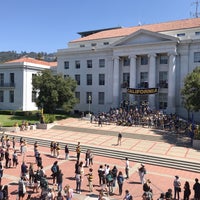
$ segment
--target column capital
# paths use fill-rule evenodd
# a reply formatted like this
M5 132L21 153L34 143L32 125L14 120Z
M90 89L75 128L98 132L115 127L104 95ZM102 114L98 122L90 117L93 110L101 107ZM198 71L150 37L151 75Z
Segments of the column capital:
M116 60L120 60L119 56L113 56L113 58L111 59Z
M166 54L170 57L171 56L175 56L179 55L175 52L169 52Z
M150 57L154 57L154 58L158 55L155 53L149 53L148 55L149 59Z
M136 59L137 57L137 55L135 54L131 54L127 57L130 59L133 59L131 58Z

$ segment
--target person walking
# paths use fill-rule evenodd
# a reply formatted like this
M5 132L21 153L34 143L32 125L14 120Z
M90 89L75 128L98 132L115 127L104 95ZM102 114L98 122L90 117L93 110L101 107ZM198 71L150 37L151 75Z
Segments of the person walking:
M146 169L144 164L141 164L141 166L138 170L139 175L141 184L143 185L145 183L145 179Z
M123 175L121 171L120 170L117 176L117 180L119 191L119 195L122 195L123 189L123 185L124 179Z
M126 158L125 161L126 159L125 166L126 179L129 179L129 168L130 168L129 164L129 160L126 156Z
M175 176L175 179L173 183L174 189L174 199L176 200L176 196L178 199L179 200L180 200L181 185L181 183L179 177L180 176Z

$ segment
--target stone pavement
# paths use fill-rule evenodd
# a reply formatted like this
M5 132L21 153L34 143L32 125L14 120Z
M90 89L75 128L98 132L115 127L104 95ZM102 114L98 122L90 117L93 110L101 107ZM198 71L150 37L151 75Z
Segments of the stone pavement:
M21 136L35 138L36 140L43 139L53 140L59 142L64 142L76 145L79 140L82 145L95 146L104 148L115 149L131 152L135 152L139 153L190 161L200 163L200 155L199 151L188 147L188 141L181 137L174 136L167 132L141 127L128 127L112 125L104 125L100 127L96 124L92 124L85 120L75 119L70 118L57 122L56 126L49 130L35 130L12 133ZM174 175L179 175L181 179L182 189L186 180L190 182L191 187L192 187L197 176L200 180L200 175L196 173L151 165L146 164L147 172L146 178L150 178L155 200L157 199L161 192L166 192L168 188L173 188ZM50 169L52 164L55 160L59 160L59 165L63 172L64 176L64 181L63 185L68 184L75 190L74 170L75 158L75 152L70 152L70 160L64 160L64 151L59 159L50 156L49 148L43 147L38 147L41 153L47 176L50 177ZM83 190L82 194L75 194L73 198L79 200L84 199L97 199L98 191L99 191L97 170L100 164L109 164L111 168L115 165L124 173L125 161L101 156L95 155L93 169L94 167L94 191L91 193L88 192L87 180L85 177L82 185ZM124 182L124 190L129 189L135 200L141 199L142 191L142 186L139 182L139 178L137 170L141 163L134 162L130 162L130 178ZM4 169L4 177L2 183L5 184L9 184L10 199L15 199L17 188L16 183L19 178L20 165L16 169ZM26 163L34 162L33 151L33 146L28 144L28 151L25 157ZM121 147L116 145L118 132L121 131L123 135ZM108 198L113 199L123 199L123 196L118 196L118 188L116 187L113 195ZM39 199L39 194L32 194L35 199ZM84 161L85 155L83 151L80 159ZM85 175L88 171L88 168L85 168ZM52 184L52 179L48 181ZM22 160L22 156L18 156ZM181 196L183 197L183 191Z

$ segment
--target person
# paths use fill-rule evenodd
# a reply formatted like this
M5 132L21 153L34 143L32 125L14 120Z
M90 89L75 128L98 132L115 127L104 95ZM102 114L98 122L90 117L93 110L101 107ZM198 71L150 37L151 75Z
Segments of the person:
M51 175L53 178L53 183L54 185L56 181L56 177L59 170L58 161L55 161L51 168L52 175Z
M113 182L113 187L115 187L117 178L117 174L118 170L116 166L114 166L112 170Z
M56 157L56 155L57 143L55 142L53 142L53 156Z
M7 148L5 152L5 161L6 159L5 166L6 168L10 167L10 159L11 161L10 156L9 149Z
M113 192L113 177L112 172L110 169L109 172L106 176L106 182L109 190L109 194L112 194Z
M57 200L64 200L64 198L60 190L55 198Z
M93 160L94 156L92 151L90 149L89 160L89 166L92 166L93 164Z
M152 193L152 190L150 186L151 181L148 179L147 180L143 185L143 191L146 192L147 192L151 191Z
M124 179L123 175L121 171L120 170L117 176L117 180L119 191L119 195L122 195L123 189L123 185Z
M15 167L16 168L18 164L18 155L16 150L15 149L12 157L13 167Z
M67 185L64 187L64 196L66 199L67 200L72 200L73 196L73 189L69 187L71 186Z
M142 199L145 200L153 200L153 195L151 191L147 191L149 192L144 192L142 196Z
M165 196L166 200L172 200L172 189L170 187L167 192L166 191Z
M174 198L175 200L177 195L178 200L180 199L181 185L181 183L179 179L179 175L178 177L176 174L175 179L173 183L174 189Z
M132 200L133 198L131 194L130 195L129 190L125 190L125 198L124 196L123 200Z
M50 146L50 151L52 157L53 155L54 143L54 141L51 141Z
M68 160L69 158L69 151L68 144L66 144L65 147L65 159Z
M14 136L13 136L12 140L12 144L13 150L15 150L16 142L16 140Z
M25 178L21 177L18 183L18 194L19 200L23 200L24 197L26 193L26 189L24 181L24 179Z
M141 164L141 166L138 170L139 175L141 184L144 184L145 183L145 179L146 169L144 164Z
M125 161L126 159L125 165L125 167L126 179L130 178L129 177L129 161L127 157L126 157Z
M184 195L183 199L185 200L189 200L190 194L191 194L190 185L188 181L186 181L184 185Z
M63 178L63 174L61 170L59 170L57 174L56 179L58 186L58 191L60 191L61 193L62 189Z
M194 200L200 200L200 184L198 178L195 178L195 184L193 185L194 195Z
M76 193L82 194L81 193L81 189L82 177L79 171L78 170L78 174L77 172L75 176L76 184Z
M8 200L9 198L8 189L8 185L4 185L3 190L2 188L3 196L3 200Z
M89 164L90 150L88 148L85 154L85 160L86 164L85 162L85 167L88 167L89 165Z
M117 145L121 145L122 138L122 134L121 131L118 135L118 140Z
M93 169L91 168L90 167L89 172L87 175L88 182L89 188L89 192L93 192Z
M165 194L163 193L161 193L159 198L156 200L165 200Z
M103 183L105 172L103 166L104 165L100 165L98 169L99 185L100 187Z
M30 163L28 171L29 175L29 183L31 186L34 181L34 174L33 163Z
M3 167L1 162L0 164L0 185L1 185L3 174Z
M25 163L24 160L21 165L21 175L22 177L27 178L28 167Z
M56 157L59 158L60 154L60 150L61 148L59 143L57 143L56 148Z
M80 159L80 155L81 151L80 142L78 142L78 144L76 148L77 158L78 162Z

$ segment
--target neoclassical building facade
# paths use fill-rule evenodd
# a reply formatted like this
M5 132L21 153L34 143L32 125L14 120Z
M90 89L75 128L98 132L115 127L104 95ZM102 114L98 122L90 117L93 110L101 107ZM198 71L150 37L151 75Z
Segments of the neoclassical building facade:
M89 31L79 33L81 37L68 43L68 48L57 50L57 62L58 60L57 72L61 73L65 76L72 76L77 82L76 96L80 102L76 105L75 110L84 111L89 110L95 113L107 111L112 107L119 107L124 102L131 106L132 105L148 104L153 109L161 110L170 113L177 113L184 117L187 116L187 111L183 108L181 95L180 91L183 86L185 76L200 64L200 18L195 18L154 24L144 25L126 28L117 27L113 28ZM157 92L151 94L152 89Z

